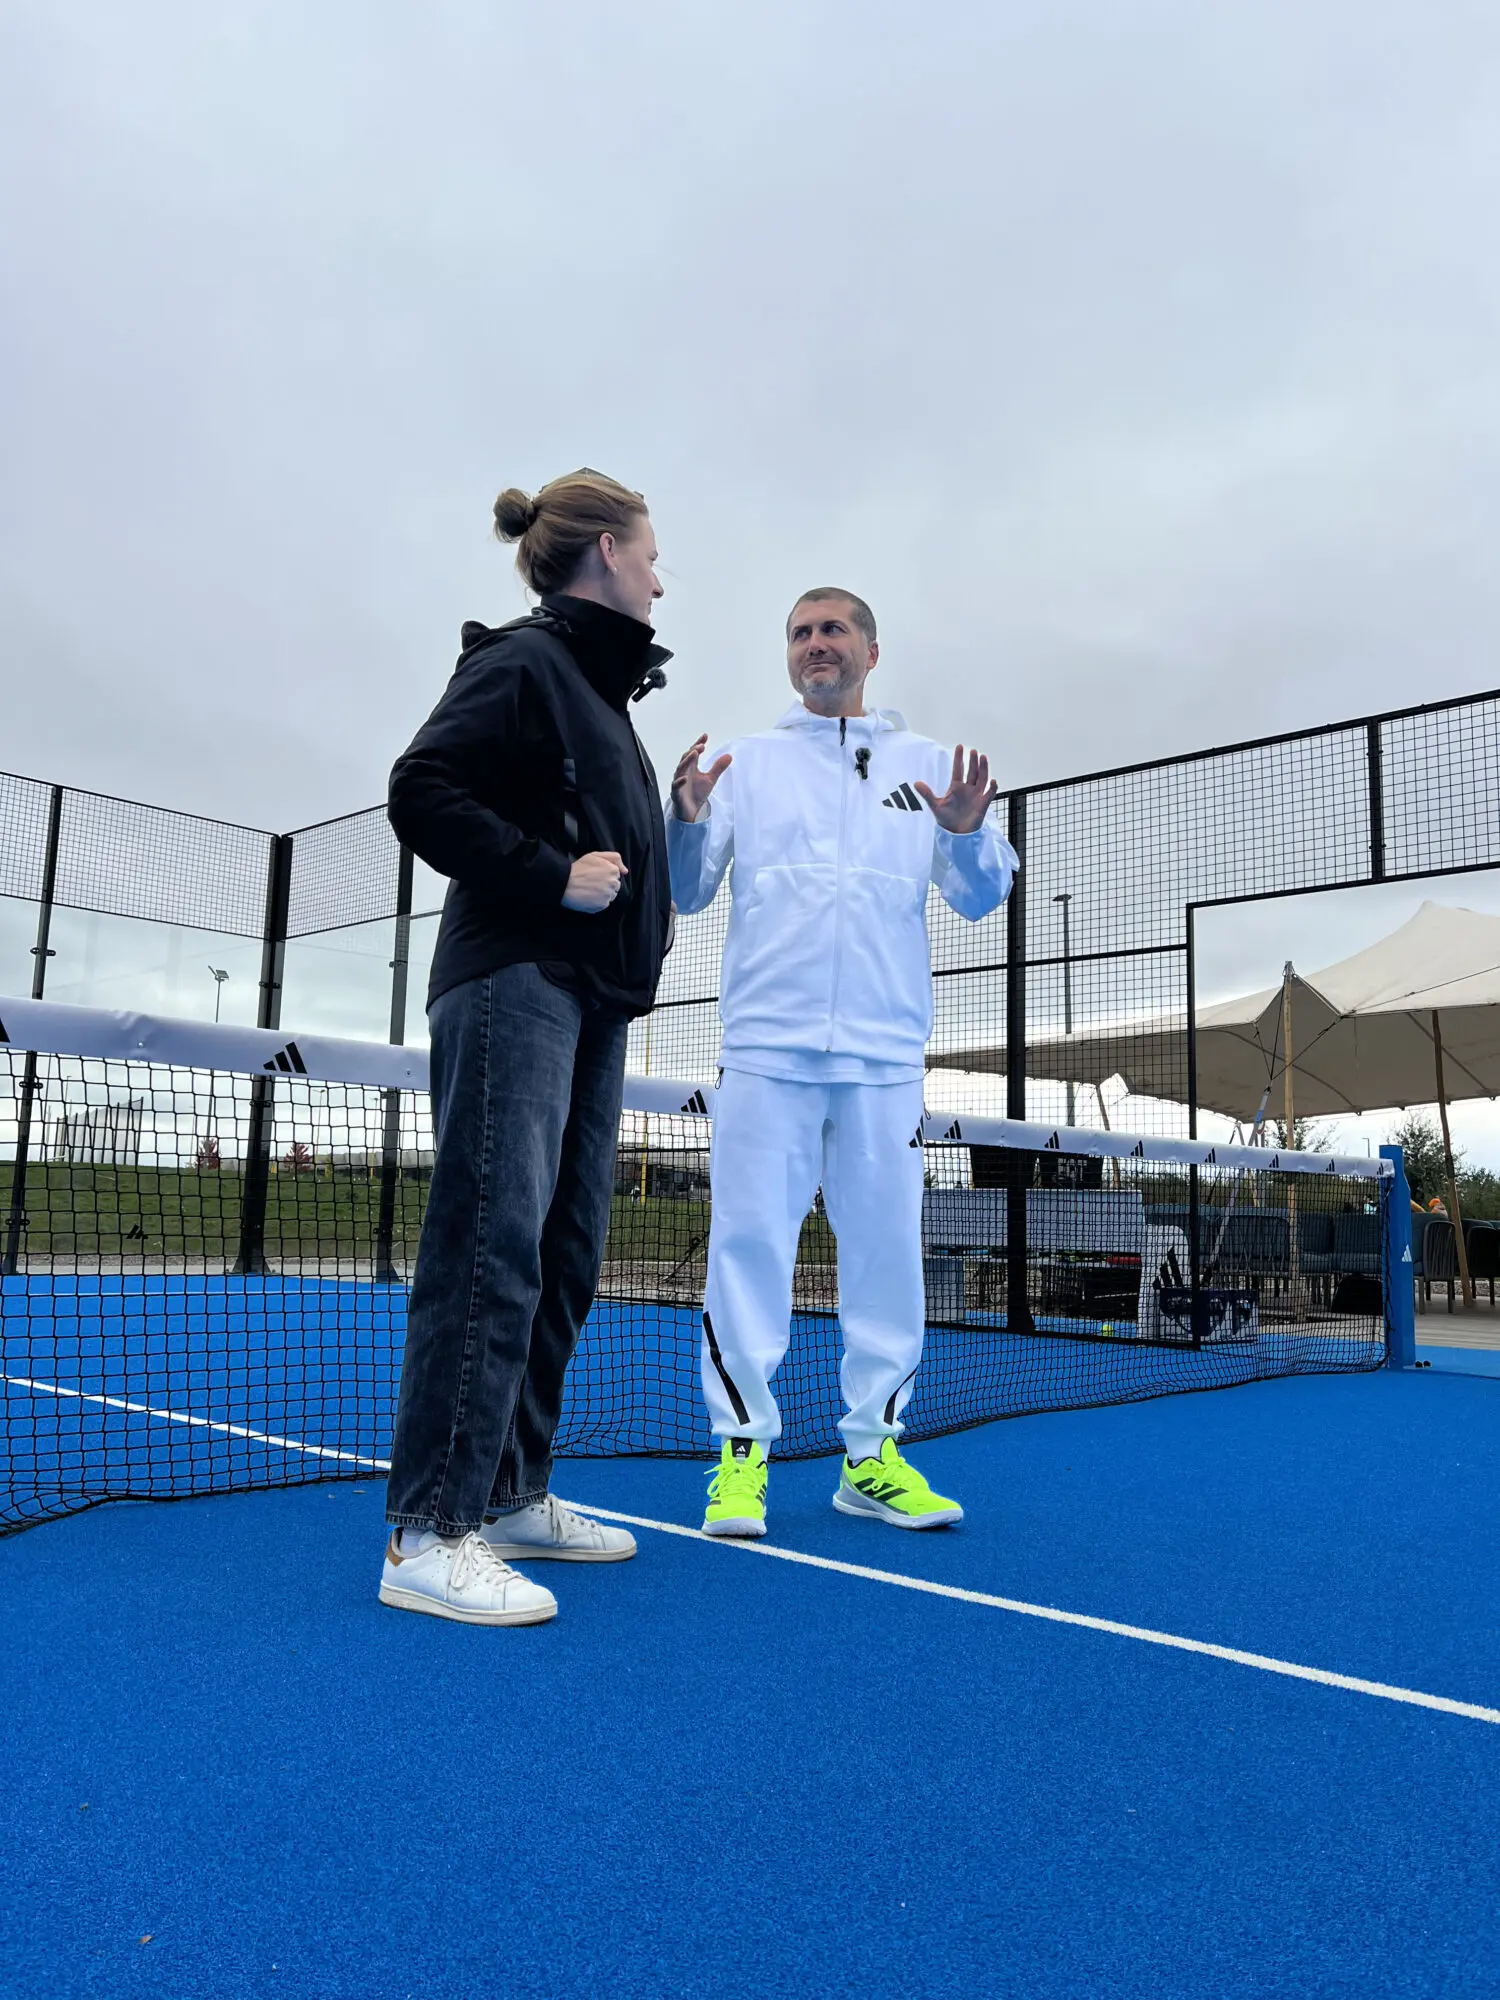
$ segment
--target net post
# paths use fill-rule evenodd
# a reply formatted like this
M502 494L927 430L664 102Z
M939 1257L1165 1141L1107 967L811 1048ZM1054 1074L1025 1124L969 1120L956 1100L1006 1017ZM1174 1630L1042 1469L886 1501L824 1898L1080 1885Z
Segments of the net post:
M238 1252L233 1275L259 1275L265 1273L264 1238L269 1186L270 1151L273 1121L274 1082L271 1075L256 1075L252 1080ZM292 835L271 836L256 1026L273 1029L279 1027L294 842Z
M0 1258L0 1275L17 1276L23 1238L27 1228L26 1195L33 1110L37 1094L37 1053L31 1049L25 1054L18 1114L17 1135L4 1248ZM52 785L50 793L39 910L30 996L37 1001L44 997L47 962L53 954L50 946L50 927L54 905L64 791L61 785Z
M1392 1175L1380 1182L1383 1217L1385 1315L1388 1332L1388 1367L1407 1370L1415 1365L1415 1300L1410 1191L1404 1168L1404 1156L1400 1146L1382 1144L1379 1155L1392 1163Z
M1009 1119L1026 1120L1026 963L1027 947L1025 893L1027 793L1019 791L1009 794L1007 836L1019 862L1007 906L1006 985L1006 1106ZM1007 1159L1006 1322L1007 1331L1035 1332L1028 1289L1027 1196L1031 1156L1012 1149Z
M400 1162L400 1091L390 1088L383 1093L383 1122L381 1176L373 1277L376 1283L400 1283L401 1276L394 1261L395 1214ZM399 849L390 1014L389 1041L392 1045L404 1045L406 1023L410 936L414 866L412 851L403 844Z

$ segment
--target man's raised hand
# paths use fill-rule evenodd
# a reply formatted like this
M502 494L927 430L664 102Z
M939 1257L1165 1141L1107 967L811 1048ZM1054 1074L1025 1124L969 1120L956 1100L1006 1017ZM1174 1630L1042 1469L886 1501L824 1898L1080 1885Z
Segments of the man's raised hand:
M719 779L732 762L730 754L721 754L706 772L699 769L699 758L707 746L708 738L704 733L691 745L679 762L672 781L673 814L680 820L691 822L696 819Z
M998 793L998 785L991 783L987 756L970 751L965 775L964 748L960 743L955 750L949 791L940 798L921 780L914 781L914 789L922 796L939 824L952 834L967 834L976 831L982 823L989 806Z

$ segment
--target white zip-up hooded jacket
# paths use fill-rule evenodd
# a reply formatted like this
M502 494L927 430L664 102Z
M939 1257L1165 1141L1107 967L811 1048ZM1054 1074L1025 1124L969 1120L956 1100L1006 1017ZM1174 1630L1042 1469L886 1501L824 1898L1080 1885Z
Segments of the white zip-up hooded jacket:
M666 806L672 896L684 915L706 908L731 868L732 906L721 971L722 1061L779 1052L789 1060L840 1057L919 1077L934 1018L926 908L930 883L959 915L975 921L995 910L1009 892L1018 860L989 817L975 833L955 836L940 828L912 784L920 778L941 798L951 783L952 750L911 733L896 710L876 710L854 719L815 716L798 701L771 730L724 745L734 758L696 822L683 822Z

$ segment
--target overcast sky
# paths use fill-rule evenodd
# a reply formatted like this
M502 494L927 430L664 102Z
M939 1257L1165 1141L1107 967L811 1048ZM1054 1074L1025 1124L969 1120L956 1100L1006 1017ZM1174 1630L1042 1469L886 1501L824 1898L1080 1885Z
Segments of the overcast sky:
M367 804L451 669L460 621L522 608L509 556L486 537L494 492L591 462L646 492L666 564L659 630L678 655L670 689L640 712L659 763L695 734L764 726L786 700L779 624L801 587L842 580L870 597L883 627L880 693L923 732L985 744L1009 783L1494 685L1500 425L1495 216L1500 210L1500 17L1492 5L1081 0L938 5L401 4L111 5L6 6L0 88L3 257L2 767L281 828Z

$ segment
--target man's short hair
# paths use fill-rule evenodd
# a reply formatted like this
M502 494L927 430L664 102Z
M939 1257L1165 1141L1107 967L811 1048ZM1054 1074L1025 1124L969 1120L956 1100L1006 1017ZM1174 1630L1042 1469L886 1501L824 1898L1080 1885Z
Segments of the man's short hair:
M849 605L853 621L870 645L877 643L877 630L875 616L867 603L851 591L840 587L824 586L802 592L793 607L793 613L802 603L814 603L836 600L844 601ZM792 613L788 615L786 633L790 634Z

